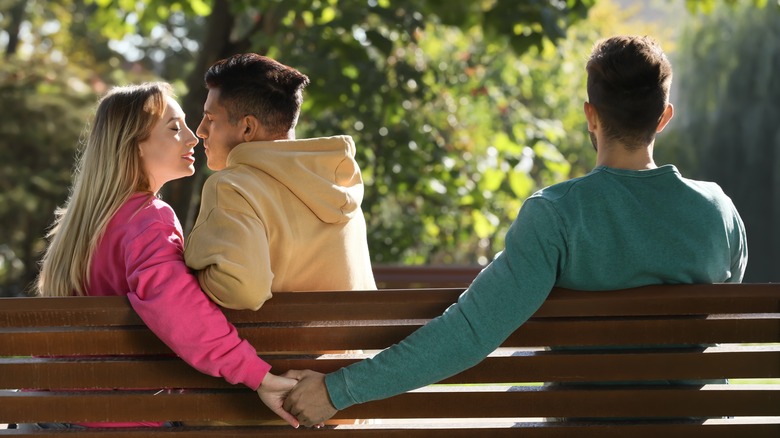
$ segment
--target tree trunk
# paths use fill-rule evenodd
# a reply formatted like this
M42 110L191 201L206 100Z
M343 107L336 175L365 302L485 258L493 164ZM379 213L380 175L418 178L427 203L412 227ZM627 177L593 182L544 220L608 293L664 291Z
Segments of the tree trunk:
M187 95L183 97L182 106L188 118L188 123L193 130L200 122L207 93L203 78L208 67L216 61L229 55L232 47L230 36L234 23L235 18L231 12L229 2L225 0L216 0L206 24L207 31L200 45L200 51L194 67L186 80L188 91ZM176 180L166 184L164 192L166 201L170 204L181 221L185 236L191 230L198 212L201 188L207 172L204 148L200 145L195 149L196 171L193 177Z
M235 23L235 17L230 9L230 3L225 0L216 0L206 24L207 31L204 37L196 64L187 79L188 94L183 98L182 105L183 109L188 116L188 122L193 129L200 122L207 93L204 83L204 75L208 68L216 61L238 53L243 53L251 49L258 53L264 53L262 49L252 47L251 39L254 34L261 32L272 34L279 23L275 8L270 7L256 17L255 24L247 33L234 40L230 39ZM197 165L194 177L171 181L165 188L166 199L173 208L182 223L183 230L186 236L194 225L199 209L201 190L207 174L205 151L202 147L197 147L195 155Z
M11 22L8 31L8 41L6 49L5 57L9 58L15 55L18 47L20 27L23 20L27 4L27 0L20 0L11 8L10 13Z

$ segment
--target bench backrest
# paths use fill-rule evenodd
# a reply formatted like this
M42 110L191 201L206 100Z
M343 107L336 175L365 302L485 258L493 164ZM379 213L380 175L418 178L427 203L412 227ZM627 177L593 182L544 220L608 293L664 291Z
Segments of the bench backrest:
M484 267L475 265L373 265L373 271L375 280L378 288L383 289L437 288L448 288L467 287Z
M637 385L540 387L537 382L627 382L716 379L780 379L780 285L727 285L656 286L609 292L584 292L555 289L540 310L505 341L501 349L476 366L429 388L385 400L355 406L339 413L337 418L425 419L428 425L447 417L440 436L467 436L473 422L459 432L448 429L464 418L480 418L521 427L529 417L634 417L632 436L651 436L672 431L698 437L699 425L651 422L655 418L738 417L734 420L721 420L731 436L776 436L780 428L780 385L707 385L706 390L676 386L650 388ZM124 297L77 297L68 298L0 298L0 422L155 421L225 421L274 419L251 391L199 373L182 362L143 325ZM463 289L423 289L362 292L318 292L278 293L259 311L224 311L276 372L306 368L329 372L397 342L453 304ZM571 422L545 423L543 428L567 427L565 436L614 436L614 426L587 425ZM112 389L116 388L152 388L144 390L83 392L72 389ZM614 350L606 347L618 345L645 346L643 351ZM705 353L680 345L712 344ZM739 417L759 418L761 424L744 424ZM361 350L350 354L323 354L323 351ZM586 348L547 350L549 346ZM493 437L512 429L491 430ZM22 393L1 390L24 388Z

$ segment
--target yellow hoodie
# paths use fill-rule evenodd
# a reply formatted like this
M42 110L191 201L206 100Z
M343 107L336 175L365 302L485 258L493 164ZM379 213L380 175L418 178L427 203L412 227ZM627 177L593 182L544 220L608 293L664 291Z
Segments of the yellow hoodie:
M197 271L201 287L219 306L236 309L257 309L277 291L346 290L376 290L370 262L365 221L360 207L364 188L359 166L355 160L355 144L349 135L324 138L254 142L240 144L231 151L227 158L227 168L210 176L204 185L199 216L185 246L185 258L188 266Z

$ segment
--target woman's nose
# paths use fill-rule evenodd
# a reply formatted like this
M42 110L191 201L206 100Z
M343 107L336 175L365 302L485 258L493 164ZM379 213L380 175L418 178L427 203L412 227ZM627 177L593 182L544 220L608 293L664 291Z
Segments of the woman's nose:
M188 128L187 127L188 134L189 132L189 137L186 144L191 147L197 146L199 142L199 138Z

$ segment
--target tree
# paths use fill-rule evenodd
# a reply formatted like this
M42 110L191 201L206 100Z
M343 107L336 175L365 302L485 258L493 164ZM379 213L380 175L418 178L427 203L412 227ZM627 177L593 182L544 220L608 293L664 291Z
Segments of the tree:
M718 7L710 15L702 16L687 29L681 44L675 75L679 82L680 102L677 114L678 121L675 136L678 142L675 151L698 178L716 181L733 200L747 227L750 257L745 280L753 282L777 281L780 277L777 260L780 260L780 234L775 227L780 220L780 109L780 83L774 73L780 70L780 5L760 9L750 6Z
M75 79L75 74L65 66L56 66L40 58L28 63L9 59L5 61L0 77L0 107L14 110L4 112L0 124L0 225L0 295L20 294L35 276L38 257L44 246L43 238L54 217L54 211L65 199L70 182L74 156L93 98L88 85Z
M35 262L55 206L64 203L78 137L96 96L111 85L160 78L172 82L180 94L191 125L197 124L205 96L202 78L207 66L217 59L248 50L273 56L306 72L314 81L308 89L299 136L353 134L357 139L369 189L365 204L376 261L437 262L473 261L491 256L498 243L488 239L518 208L522 197L540 183L562 177L571 170L556 149L563 128L556 117L534 115L503 82L513 83L521 53L557 58L554 43L560 43L570 25L583 18L595 0L497 0L492 2L398 1L235 1L17 0L0 4L8 58L36 65L28 87L15 87L13 68L2 66L8 80L7 105L24 106L18 116L46 121L52 129L35 132L57 134L57 140L19 133L19 143L56 147L61 161L43 163L32 154L8 157L19 171L2 182L8 187L45 167L59 174L46 176L52 185L45 192L26 186L19 197L8 200L7 216L0 217L5 228L14 234L1 240L16 256L15 262L0 263L0 275L10 279L10 266L22 266L21 282L26 285L35 274ZM165 195L187 226L192 225L203 177L208 173L202 167L196 177L168 185ZM45 89L58 104L28 113ZM11 217L10 213L26 202L37 219ZM22 126L25 119L9 119L8 127ZM490 117L496 107L503 108L500 118ZM494 63L497 69L486 69L483 63ZM61 126L79 127L73 133ZM71 85L84 84L82 92ZM18 226L18 219L31 226Z
M428 1L311 2L306 1L227 2L216 0L205 17L203 39L186 83L188 91L182 103L186 113L199 115L206 96L201 77L211 62L238 52L250 50L272 56L305 72L313 79L307 90L298 136L354 134L369 190L363 207L369 223L374 261L431 262L475 261L495 252L495 243L475 243L473 227L481 238L492 235L500 221L484 199L505 182L501 175L507 169L487 171L493 177L482 179L485 164L479 162L488 143L494 143L489 116L496 95L508 113L499 127L526 133L515 124L535 125L538 121L513 102L511 110L504 90L492 97L481 83L514 76L505 55L550 52L571 24L583 18L592 0L571 0L567 2L501 0L489 3ZM201 168L196 177L168 184L166 198L174 207L188 229L194 220L202 177L209 173ZM121 18L135 14L139 22L164 18L155 15L159 1L135 2L137 10L117 15ZM527 175L511 177L516 190L514 204L506 205L515 213L520 201L534 185ZM476 126L483 131L481 149L469 151L470 146L457 141ZM488 78L479 63L491 60L505 63L504 72ZM470 47L483 52L461 62L450 62L449 56L470 56ZM512 136L496 136L497 145L517 144ZM520 147L514 154L514 167L529 152ZM466 121L468 106L479 108L472 121ZM118 6L121 2L104 0L100 4ZM445 108L461 106L458 116ZM555 146L548 145L548 156L555 156ZM184 12L186 2L172 2ZM461 66L471 72L462 80ZM544 122L546 133L556 124ZM438 57L428 56L427 50L438 51ZM463 155L477 158L465 164ZM454 46L446 38L459 40Z
M114 67L131 65L121 61L108 47L108 40L92 29L84 18L92 15L95 6L79 1L46 2L30 0L7 1L1 4L0 17L7 43L4 49L5 58L0 71L0 105L4 110L0 123L0 250L0 296L22 294L29 288L37 273L38 260L44 247L47 229L54 219L54 211L66 201L79 144L84 140L85 126L98 95L107 89L107 82L137 82L154 78L151 74L127 73Z

